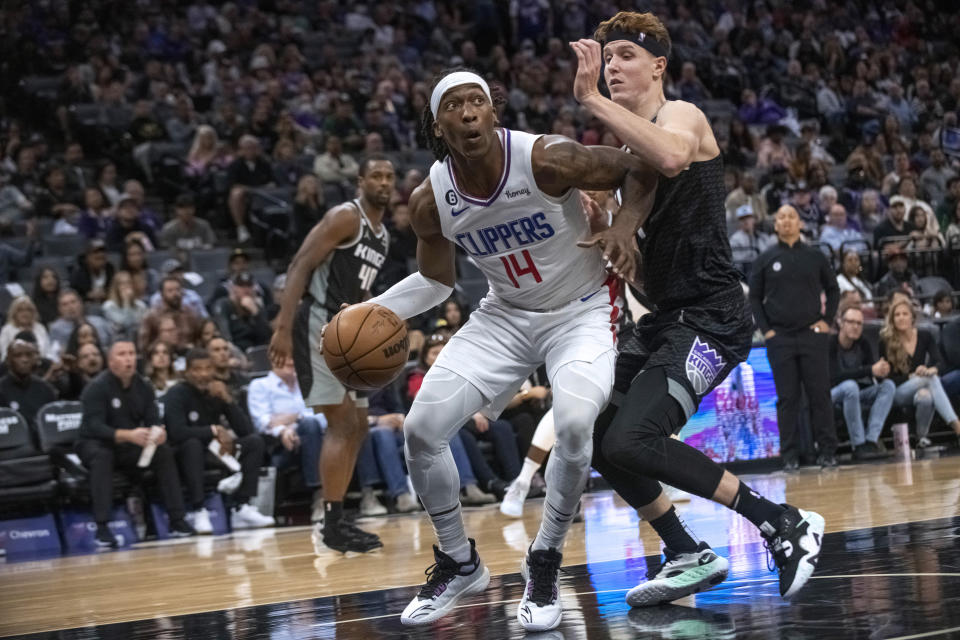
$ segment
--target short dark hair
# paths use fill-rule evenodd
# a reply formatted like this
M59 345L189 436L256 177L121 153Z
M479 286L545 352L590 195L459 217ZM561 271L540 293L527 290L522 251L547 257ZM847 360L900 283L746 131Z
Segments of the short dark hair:
M952 299L952 294L950 290L942 289L935 293L932 301L934 305L945 299Z
M189 368L193 365L193 363L199 360L206 360L210 359L209 352L204 348L195 347L188 351L185 358L186 362L186 367Z
M364 177L368 171L372 163L377 162L389 162L393 167L393 162L384 154L377 153L375 154L371 154L365 157L360 164L359 171L358 173L360 177Z
M174 275L168 274L161 279L159 288L162 293L165 284L169 281L175 282L182 287L182 282L180 278Z

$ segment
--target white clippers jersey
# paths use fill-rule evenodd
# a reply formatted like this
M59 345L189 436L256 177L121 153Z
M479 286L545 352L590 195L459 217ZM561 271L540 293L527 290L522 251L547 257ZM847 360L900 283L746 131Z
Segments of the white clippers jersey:
M595 292L602 286L607 276L599 248L584 249L576 246L576 242L591 237L589 226L581 205L578 190L572 188L563 198L555 198L543 193L537 188L532 169L531 154L538 136L506 129L498 129L505 155L503 175L493 195L485 201L466 195L458 188L449 156L442 162L435 162L429 173L444 236L455 243L474 259L490 284L491 291L496 297L522 309L533 310L553 309Z

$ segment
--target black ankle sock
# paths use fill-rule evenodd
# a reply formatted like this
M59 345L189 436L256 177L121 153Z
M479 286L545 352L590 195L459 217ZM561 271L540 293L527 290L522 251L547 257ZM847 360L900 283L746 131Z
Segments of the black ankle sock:
M669 510L661 516L649 522L669 549L678 553L688 553L695 552L698 547L698 543L692 536L678 516L675 507L671 506Z
M738 491L731 508L746 518L767 535L771 535L764 525L768 523L770 527L775 528L778 519L785 509L780 505L771 502L752 490L741 481Z
M325 501L324 528L328 528L337 525L341 521L343 512L343 505L342 501Z

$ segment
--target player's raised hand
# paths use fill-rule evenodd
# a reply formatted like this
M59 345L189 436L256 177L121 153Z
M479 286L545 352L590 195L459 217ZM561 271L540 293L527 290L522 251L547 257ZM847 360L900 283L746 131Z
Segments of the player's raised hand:
M588 240L578 242L578 246L583 248L598 247L602 250L604 259L610 263L613 273L629 282L633 282L636 278L638 249L633 234L629 234L612 227L593 234Z
M578 41L569 43L577 56L578 64L574 85L574 96L581 103L585 103L586 100L597 97L601 97L598 87L598 83L602 66L602 49L599 43L591 39L582 39Z

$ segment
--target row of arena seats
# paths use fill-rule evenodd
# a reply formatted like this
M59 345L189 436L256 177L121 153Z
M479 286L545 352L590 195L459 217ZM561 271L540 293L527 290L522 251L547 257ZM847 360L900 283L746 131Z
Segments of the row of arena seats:
M82 407L79 402L57 401L40 408L36 418L36 429L32 428L19 412L10 408L0 407L0 520L46 511L51 511L66 505L90 505L90 491L87 481L89 473L73 451L77 441L82 417ZM114 499L122 499L130 493L133 487L128 477L121 473L114 473ZM204 485L211 491L225 474L221 469L207 469L204 478ZM153 473L148 470L143 472L143 486L148 488L148 495L153 496Z

